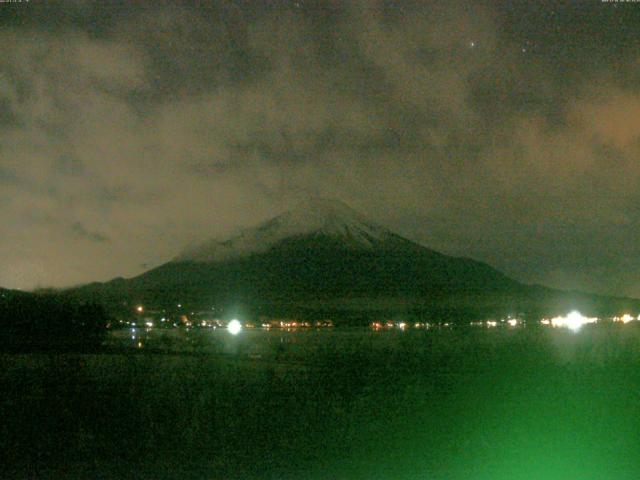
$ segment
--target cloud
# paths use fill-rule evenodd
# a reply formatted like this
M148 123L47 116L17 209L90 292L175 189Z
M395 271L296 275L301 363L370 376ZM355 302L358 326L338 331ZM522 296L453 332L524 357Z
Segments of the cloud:
M588 102L583 102L575 106L574 116L585 130L587 134L592 136L594 141L609 145L619 149L628 149L638 146L640 139L640 94L619 89L613 85L595 92Z
M72 225L70 229L72 233L76 236L90 241L99 243L108 242L109 238L102 234L95 232L87 230L85 226L81 222L77 222Z
M168 3L112 6L80 1L69 8L34 6L0 33L0 42L13 46L0 61L0 216L9 233L0 238L0 285L24 287L72 284L140 273L142 265L158 265L174 256L187 244L258 222L310 195L340 198L382 223L443 252L486 260L522 280L608 292L640 294L640 281L624 267L628 258L640 258L630 231L639 218L637 184L638 91L633 88L635 53L624 47L616 61L622 73L617 79L607 75L610 44L561 44L543 40L551 27L569 31L575 26L569 11L551 23L523 6L508 9L500 3L317 3L299 6L287 2L244 5L232 2L186 7ZM610 28L603 19L588 28ZM587 61L591 55L603 60L598 66ZM528 25L516 19L528 11Z

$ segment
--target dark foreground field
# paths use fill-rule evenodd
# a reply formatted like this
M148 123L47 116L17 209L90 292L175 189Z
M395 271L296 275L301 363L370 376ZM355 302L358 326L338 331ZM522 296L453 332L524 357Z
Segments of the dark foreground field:
M581 332L513 329L364 333L345 342L325 340L313 349L285 351L252 359L245 355L162 354L145 352L90 355L4 355L0 357L0 479L353 479L576 480L640 479L640 328L631 325L586 327Z

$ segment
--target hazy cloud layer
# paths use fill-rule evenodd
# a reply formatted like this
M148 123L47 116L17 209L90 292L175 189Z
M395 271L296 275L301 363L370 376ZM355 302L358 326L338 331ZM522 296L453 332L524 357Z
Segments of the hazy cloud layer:
M172 258L187 244L258 222L310 195L340 198L376 220L439 251L482 259L523 281L611 293L640 295L640 246L635 237L640 215L640 81L640 54L634 33L640 11L634 4L534 2L235 2L179 6L172 2L135 3L85 2L1 4L0 111L0 285L10 287L59 286L134 274Z

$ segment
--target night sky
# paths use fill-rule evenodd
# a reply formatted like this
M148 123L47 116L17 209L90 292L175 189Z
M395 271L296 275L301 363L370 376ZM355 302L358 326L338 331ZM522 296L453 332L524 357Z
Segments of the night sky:
M57 287L136 274L171 259L187 245L214 236L225 235L268 218L312 195L339 199L378 222L435 250L485 261L520 281L640 297L640 3L532 1L400 2L241 1L192 3L178 7L175 2L32 2L0 4L0 286L11 288Z

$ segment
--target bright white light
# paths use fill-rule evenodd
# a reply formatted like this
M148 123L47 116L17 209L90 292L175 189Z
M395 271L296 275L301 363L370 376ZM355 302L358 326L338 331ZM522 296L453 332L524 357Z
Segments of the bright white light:
M147 321L146 320L145 325L150 328L154 326L153 322L151 321Z
M555 317L550 320L552 326L557 327L565 327L575 331L579 330L583 325L590 323L595 323L597 320L597 318L591 318L585 317L578 312L574 311L563 317Z
M511 327L513 327L517 326L518 322L517 319L510 319L509 318L508 323Z
M229 322L227 326L228 330L232 335L236 335L241 331L242 327L241 323L238 320L234 319Z
M495 321L487 321L486 323L488 327L495 327L497 326L497 322Z
M621 317L621 321L626 324L627 323L633 321L634 319L631 315L627 314L625 314Z

